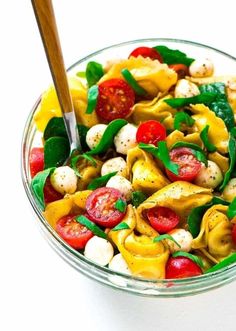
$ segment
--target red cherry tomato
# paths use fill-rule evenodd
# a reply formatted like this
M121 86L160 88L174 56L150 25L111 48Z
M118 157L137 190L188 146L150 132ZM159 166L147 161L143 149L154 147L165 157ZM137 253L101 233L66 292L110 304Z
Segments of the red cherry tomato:
M180 278L184 278L198 276L202 274L202 271L200 267L190 259L186 257L178 256L180 257L170 257L167 262L166 267L166 279Z
M172 172L167 169L166 170L167 175L171 181L177 181L179 180L191 182L192 181L196 178L201 168L201 162L197 160L193 152L190 148L182 147L181 147L173 149L170 153L170 159L175 163L179 165L179 171L178 175L173 174Z
M74 219L75 215L67 215L58 220L56 224L56 230L62 239L66 241L69 245L75 249L83 249L90 238L93 237L93 233L84 226L79 223Z
M126 118L131 112L131 108L133 107L135 100L135 94L132 88L122 79L113 78L115 79L107 80L98 85L98 92L99 90L97 102L96 109L97 114L103 119L107 121L111 121L118 118Z
M180 78L184 78L185 76L189 75L189 70L187 66L183 64L170 64L169 67L170 68L174 70L178 75L179 80Z
M44 200L46 204L54 201L59 200L63 198L63 195L55 190L51 184L50 180L51 179L47 178L44 188Z
M147 215L147 217L151 225L155 230L161 234L169 232L177 226L180 220L179 216L171 209L166 207L164 207L158 206L160 207L155 207L148 210Z
M86 203L86 210L88 214L90 219L95 223L99 224L100 226L107 227L111 228L115 226L121 221L125 214L125 212L121 212L115 208L115 204L119 198L125 200L122 195L120 191L116 189L107 187L103 187L95 190L88 196Z
M149 120L139 125L136 136L136 139L138 143L142 142L148 144L152 144L157 145L157 141L165 140L166 136L166 130L164 126L159 122L155 120Z
M42 147L35 147L30 151L29 162L31 177L33 178L36 174L44 169L44 148Z
M232 239L235 245L236 245L236 224L234 224L232 230Z
M157 60L162 63L163 63L163 60L159 52L154 49L155 48L145 47L139 47L135 49L130 53L129 58L132 56L135 57L141 56L145 58L149 57L150 59Z

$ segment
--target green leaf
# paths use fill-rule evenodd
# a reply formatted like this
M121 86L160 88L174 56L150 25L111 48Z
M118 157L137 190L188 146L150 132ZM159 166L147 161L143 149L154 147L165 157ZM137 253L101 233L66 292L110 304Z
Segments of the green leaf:
M89 129L89 128L81 124L78 124L77 126L80 139L81 146L83 151L85 151L89 149L89 148L86 142L86 135Z
M213 199L208 204L201 206L196 207L193 209L191 211L188 217L187 222L189 230L193 237L194 238L195 238L199 235L202 219L202 218L205 212L212 206L218 204L229 205L229 203L222 199L218 197L213 197Z
M88 91L88 103L86 111L86 114L90 114L95 110L97 103L98 93L99 95L98 86L96 85L94 85L90 87Z
M180 111L176 113L174 117L174 129L177 130L181 130L181 124L184 123L188 126L192 127L191 126L195 123L195 120L189 115L185 112L184 111Z
M231 219L235 217L236 215L236 196L230 204L227 211L227 216Z
M139 143L139 147L144 150L150 153L156 157L163 162L164 166L173 173L177 175L178 175L178 172L179 166L175 163L170 160L169 152L166 143L166 141L159 141L158 143L158 147L156 147L152 145L143 143Z
M86 78L86 73L83 71L79 71L81 72L77 72L76 75L78 77L82 78Z
M206 104L206 105L210 104L215 100L217 96L216 93L205 92L207 93L202 93L198 95L192 97L182 98L175 98L165 99L164 102L166 102L170 107L174 108L178 108L187 106L191 104Z
M153 48L158 51L162 58L164 63L171 64L184 64L187 66L189 66L194 60L193 58L189 58L186 54L178 50L168 48L167 46L166 46L161 45L153 47Z
M123 222L120 223L111 230L113 231L117 231L126 229L130 229L129 225L127 223Z
M124 213L126 210L127 205L126 201L125 201L122 199L118 199L115 204L114 206L115 208L116 209L122 213Z
M122 127L128 123L126 120L122 119L117 119L112 121L108 124L108 125L100 141L96 147L85 154L90 155L91 155L103 153L107 151L113 144L113 141L115 136Z
M79 223L83 225L88 229L93 232L96 236L106 239L107 239L107 234L99 228L96 224L91 221L86 217L84 215L80 215L80 216L75 217L75 220Z
M199 145L192 143L185 142L179 141L172 145L171 150L177 148L181 147L185 147L190 148L193 152L195 156L199 161L204 163L207 168L208 162L207 157L204 152Z
M153 241L153 242L157 242L161 241L165 239L168 239L172 241L180 248L181 246L171 235L167 234L164 234L160 235L154 238Z
M219 190L222 191L228 183L234 170L234 168L236 164L236 135L234 134L234 130L232 130L230 134L229 145L228 144L230 163L229 168L226 172L224 176L224 178Z
M135 207L137 208L141 203L147 199L147 196L141 191L133 191L131 197L131 201L134 206Z
M211 143L208 136L209 126L210 125L206 125L202 131L201 130L200 136L201 140L202 140L205 147L209 152L215 152L217 149L215 145Z
M70 154L70 147L68 139L63 137L52 137L48 139L47 139L44 146L44 167L45 169L53 167L57 167L63 165L65 161L66 161Z
M97 164L94 158L84 153L85 154L79 155L77 155L73 157L72 158L70 162L71 162L71 167L79 178L81 178L82 177L77 168L77 163L79 160L79 159L83 158L87 160L95 167L97 166Z
M94 61L90 61L92 62L88 62L86 69L86 73L85 74L88 84L89 88L90 87L96 84L104 74L104 72L103 68L101 64Z
M105 175L97 178L93 179L88 186L87 189L92 190L94 190L100 187L101 187L105 186L109 179L117 174L117 172L112 172L110 173Z
M142 96L143 96L147 95L147 91L140 86L135 79L131 73L128 69L122 69L121 72L122 75L126 81L131 87L137 95Z
M31 184L31 188L40 207L43 211L45 209L44 192L44 188L47 178L53 173L56 168L54 167L53 167L37 173L32 180Z
M173 257L177 257L181 256L191 259L194 263L198 264L202 269L204 266L203 262L201 258L195 255L182 251L178 251L172 254Z
M217 271L230 265L236 262L236 253L233 253L233 254L226 258L209 269L204 273L209 273Z
M45 141L50 138L53 137L57 136L67 138L68 140L68 137L65 126L64 121L62 117L54 117L50 119L44 131L43 137Z

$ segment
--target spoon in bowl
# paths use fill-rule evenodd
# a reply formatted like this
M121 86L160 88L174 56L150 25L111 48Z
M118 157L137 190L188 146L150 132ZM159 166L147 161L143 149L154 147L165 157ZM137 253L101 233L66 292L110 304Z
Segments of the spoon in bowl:
M76 119L73 107L72 100L69 89L64 63L60 42L55 18L52 2L51 0L31 0L39 29L43 43L47 58L53 80L57 94L64 120L69 140L71 153L75 149L81 150L81 145L77 128L76 127Z

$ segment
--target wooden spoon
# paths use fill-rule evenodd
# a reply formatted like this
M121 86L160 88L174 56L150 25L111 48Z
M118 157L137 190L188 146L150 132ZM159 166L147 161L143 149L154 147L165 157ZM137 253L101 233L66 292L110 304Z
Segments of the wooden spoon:
M54 13L52 2L51 0L31 0L39 29L43 43L51 73L54 83L61 108L66 128L70 143L71 152L76 148L80 150L81 148L80 140L76 126L76 119L74 111L71 97L68 85L67 77L65 69L61 47Z

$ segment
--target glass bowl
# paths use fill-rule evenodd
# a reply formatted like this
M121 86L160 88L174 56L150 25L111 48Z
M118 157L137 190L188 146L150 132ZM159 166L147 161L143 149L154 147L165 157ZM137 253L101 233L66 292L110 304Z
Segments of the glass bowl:
M232 281L236 278L236 264L232 265L216 272L196 277L174 280L150 280L126 275L98 265L90 261L77 251L71 248L67 243L63 241L51 226L46 221L36 203L30 185L31 179L29 169L29 152L33 146L38 145L39 141L33 121L33 116L40 101L40 97L36 102L28 117L23 134L21 158L22 164L22 179L25 190L36 217L39 226L46 239L56 252L66 261L78 271L92 279L116 289L135 294L150 297L177 297L198 294L224 285ZM137 47L142 46L147 46L164 45L173 49L178 49L184 52L190 57L196 58L201 57L208 57L213 60L216 69L215 75L231 74L236 73L236 58L214 48L197 43L182 40L158 38L160 39L151 39L137 40L126 42L108 47L91 54L77 62L68 69L68 72L74 74L80 71L85 71L87 61L96 61L104 64L106 60L117 58L127 57L130 52Z

